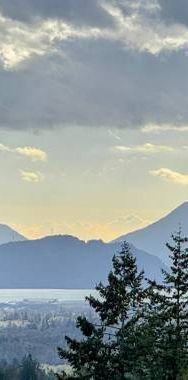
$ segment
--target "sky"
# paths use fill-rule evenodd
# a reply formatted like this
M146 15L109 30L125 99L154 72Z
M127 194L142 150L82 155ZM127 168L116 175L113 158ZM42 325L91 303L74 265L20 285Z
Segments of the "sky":
M188 0L108 0L0 0L0 169L1 175L0 198L0 222L11 226L29 238L35 238L51 234L71 234L85 240L99 238L108 241L118 236L151 223L188 199Z

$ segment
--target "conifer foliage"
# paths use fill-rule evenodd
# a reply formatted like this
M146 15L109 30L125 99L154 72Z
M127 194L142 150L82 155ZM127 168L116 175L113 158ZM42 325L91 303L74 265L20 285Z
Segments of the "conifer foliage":
M156 312L152 309L150 321L155 319L155 329L157 329L158 335L155 344L155 349L158 353L159 365L164 368L163 374L165 374L164 380L175 380L181 378L182 374L188 366L188 283L188 251L186 247L188 240L186 237L182 237L181 227L178 232L172 236L172 244L168 243L166 245L170 253L171 265L169 271L163 271L164 280L162 286L151 281L149 290L151 302L154 306Z
M111 380L126 379L130 378L131 362L135 361L135 367L140 355L136 347L136 327L142 319L142 312L145 295L145 291L143 288L143 272L138 273L136 263L136 259L132 256L129 245L125 241L119 254L113 257L113 268L108 277L108 281L107 285L99 284L96 288L99 294L98 299L91 296L87 298L90 305L95 311L99 317L99 321L97 325L92 324L84 317L78 317L77 324L83 333L84 339L80 341L66 337L68 346L68 350L63 350L59 348L59 353L60 357L68 360L73 369L73 376L67 376L64 374L58 378L81 379L107 379Z
M113 257L112 269L108 276L107 286L100 283L96 288L99 294L98 298L91 296L86 299L98 317L97 323L92 323L83 316L78 317L77 324L84 337L79 341L66 336L67 349L58 349L60 357L68 361L72 369L72 375L63 374L59 375L58 379L125 380L183 380L187 379L186 371L188 367L188 251L186 247L188 239L182 236L181 228L177 233L172 236L172 243L167 243L167 247L170 253L171 265L168 271L162 271L163 277L163 284L158 284L154 281L144 279L144 273L137 270L136 259L132 256L129 244L125 242L122 246L121 252Z

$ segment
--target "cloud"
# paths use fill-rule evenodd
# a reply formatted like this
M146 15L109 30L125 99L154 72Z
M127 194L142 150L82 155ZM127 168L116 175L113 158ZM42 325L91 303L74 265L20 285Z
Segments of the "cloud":
M43 150L33 147L29 146L25 146L23 147L18 147L14 150L19 154L30 158L34 161L47 161L47 154Z
M171 24L175 23L182 24L186 26L188 25L188 12L187 1L185 0L179 0L178 2L175 0L159 0L158 5L159 3L160 9L160 14L163 20L164 18L165 22L167 22Z
M90 0L89 2L86 0L28 0L14 0L14 3L10 0L1 0L0 6L0 10L4 16L13 19L11 20L27 23L35 23L38 21L51 19L64 20L70 24L71 23L82 26L85 25L91 25L95 27L102 26L112 26L113 20L101 5L104 2L101 0Z
M119 1L115 2L115 6L113 2L106 2L106 9L111 16L116 20L117 27L116 38L122 41L128 47L141 51L146 51L154 55L164 51L171 51L180 49L188 46L188 29L183 25L172 24L168 25L160 17L161 6L154 0L149 2L144 0L143 4L139 1L135 1L125 0L123 3Z
M142 128L142 132L145 133L153 133L170 132L188 132L188 125L164 125L166 124L162 125L151 124L147 125Z
M12 152L12 151L9 147L5 145L0 143L0 151L7 152Z
M33 161L47 161L47 154L43 150L34 147L28 146L13 148L3 144L0 144L0 151L23 156L30 158ZM44 180L44 174L38 171L30 171L20 170L20 174L23 181L30 182L39 182L43 180Z
M24 181L28 182L32 182L36 183L40 182L44 180L44 174L38 171L30 171L20 170L21 179Z
M130 146L118 145L114 147L115 151L118 151L124 153L145 153L149 154L167 152L173 152L175 149L172 147L171 146L148 143L144 143L146 144L134 146Z
M188 25L183 20L183 1L176 19L176 8L175 1L139 0L76 0L0 0L0 129L44 129L58 127L77 126L117 128L145 128L150 125L174 125L178 128L188 125L187 93L188 83L187 53L188 49Z
M188 41L188 32L184 24L175 22L170 24L166 23L167 18L163 15L169 14L170 5L168 1L167 11L165 14L165 5L155 0L146 0L142 1L134 0L114 0L107 1L92 0L88 3L84 0L54 0L54 3L50 0L17 0L13 2L10 0L1 0L0 9L4 26L6 26L6 19L10 29L10 37L18 34L20 29L22 39L27 38L29 29L33 34L32 38L28 38L28 48L31 44L34 53L38 51L38 43L44 39L49 46L54 41L54 37L61 40L77 37L81 38L85 35L90 35L89 31L93 30L100 32L100 38L105 38L121 42L126 46L138 50L150 52L152 54L156 54L164 50L176 50L187 45ZM22 59L28 59L27 55L22 54ZM174 1L171 14L173 13ZM21 40L20 46L22 46Z
M47 153L44 151L40 149L35 147L27 146L12 148L3 144L0 144L0 151L12 153L27 157L31 159L33 161L47 161Z
M124 215L120 216L113 220L112 220L106 224L114 226L117 225L121 226L120 225L127 231L127 227L129 229L135 229L145 225L149 224L149 223L148 219L144 219L138 215L136 214L127 214L129 215Z
M170 182L181 185L186 186L188 185L188 174L184 174L174 171L171 170L167 168L161 168L157 170L154 170L150 171L150 173L151 175L160 177Z
M29 25L8 19L0 15L0 54L3 67L8 70L18 67L22 63L29 60L34 57L48 55L49 53L63 55L63 52L58 47L58 43L70 39L88 39L92 38L94 39L103 37L107 33L99 28L90 26L86 26L80 28L63 21L47 19L39 23Z
M36 56L42 56L50 54L48 53L63 55L63 45L60 49L60 44L69 40L100 39L114 42L122 44L129 49L133 49L139 52L148 52L155 55L163 51L174 51L188 46L188 31L186 27L177 25L168 26L161 22L159 18L156 18L156 12L160 9L155 0L150 4L145 0L145 7L137 2L124 1L124 8L121 1L102 1L101 4L92 0L87 7L84 0L70 1L64 1L56 0L52 7L51 0L46 1L27 0L27 4L22 0L16 0L13 4L11 0L2 0L0 6L0 52L1 60L2 64L5 69L11 69L18 66L22 62L27 61ZM152 14L154 17L150 20Z
M113 130L109 129L108 132L109 137L113 138L114 139L120 141L118 140L122 140L121 139L117 131L115 130Z
M61 60L41 57L30 64L23 70L0 75L0 81L1 89L6 88L7 97L2 89L0 94L0 127L14 129L43 129L55 127L76 126L119 128L139 128L149 123L157 124L177 122L177 126L188 123L188 110L186 102L188 84L187 67L184 57L170 57L161 65L159 58L153 59L147 55L137 55L119 50L118 46L105 42L83 42L77 49L77 44L72 41L69 53L72 57L69 59L65 57L63 63ZM182 67L181 74L177 67ZM91 48L94 55L89 54ZM18 98L17 88L20 89ZM169 77L169 67L171 72ZM181 92L177 89L181 87Z

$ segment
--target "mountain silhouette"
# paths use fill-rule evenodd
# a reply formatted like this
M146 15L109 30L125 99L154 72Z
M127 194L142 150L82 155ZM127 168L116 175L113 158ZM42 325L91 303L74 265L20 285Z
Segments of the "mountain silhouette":
M112 256L120 250L122 244L116 243L105 243L100 240L93 240L86 242L71 236L60 236L47 237L40 239L9 243L0 246L0 288L94 288L99 281L105 282L108 274L112 266ZM165 268L160 259L138 249L131 247L132 252L137 258L138 266L140 270L144 268L146 276L161 281L161 267Z
M169 258L168 256L169 252L165 245L166 242L169 241L172 233L176 233L180 227L183 235L188 236L188 202L185 202L179 206L168 214L159 220L153 223L146 227L132 232L121 236L114 241L119 242L126 240L142 250L144 250L159 257L161 260L167 264L169 264Z

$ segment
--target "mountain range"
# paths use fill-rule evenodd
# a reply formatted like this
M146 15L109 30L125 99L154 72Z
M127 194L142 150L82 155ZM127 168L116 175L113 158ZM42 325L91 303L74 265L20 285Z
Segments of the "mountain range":
M20 234L16 231L8 226L4 224L0 224L0 244L4 244L9 242L12 241L23 241L27 239L22 235Z
M119 251L121 247L121 242L125 240L131 244L131 250L137 259L138 266L139 270L144 269L146 276L161 282L161 268L165 269L169 265L168 252L164 242L169 241L171 234L177 231L181 224L182 233L188 236L188 202L185 202L167 215L149 226L119 237L114 241L106 243L101 240L91 240L86 242L75 237L66 235L50 236L34 240L28 240L23 236L5 225L0 225L0 288L93 288L100 281L105 282L108 274L112 266L112 256Z
M112 257L121 248L121 244L117 243L105 243L100 240L93 240L86 242L71 236L63 236L51 236L40 239L9 243L0 246L0 288L94 288L99 281L105 282L112 265ZM161 281L161 267L165 267L160 259L136 248L132 246L131 251L136 256L138 264L140 270L145 269L145 275Z
M188 236L188 202L185 202L179 206L167 215L162 218L154 223L146 227L130 233L124 235L115 240L116 242L120 242L125 240L131 243L140 249L148 252L160 258L164 263L169 264L168 250L165 245L170 239L172 234L177 232L180 227L183 235Z

